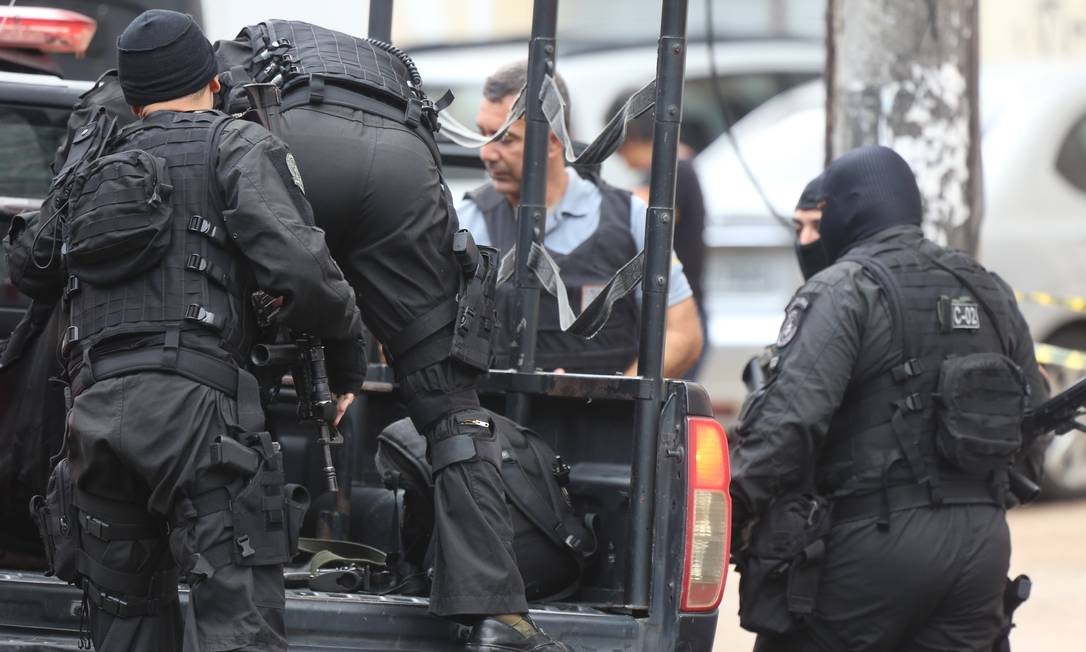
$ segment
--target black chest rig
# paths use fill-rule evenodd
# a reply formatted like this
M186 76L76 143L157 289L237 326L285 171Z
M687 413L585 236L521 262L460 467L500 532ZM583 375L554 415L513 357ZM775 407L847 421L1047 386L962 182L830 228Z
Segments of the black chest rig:
M438 156L432 140L432 132L437 130L437 111L447 103L443 100L436 105L421 91L422 81L414 64L405 52L387 43L356 37L300 21L270 20L243 29L237 42L247 43L248 48L219 48L218 56L223 73L225 111L235 113L249 109L249 102L242 87L251 82L276 84L283 93L282 111L305 105L316 107L327 104L362 110L394 120L417 132Z
M253 288L252 277L229 241L215 171L218 137L229 118L218 112L179 113L162 111L126 128L111 140L99 156L89 158L75 166L64 185L68 198L64 220L64 261L70 274L65 294L71 321L62 345L76 394L96 380L146 370L171 371L234 394L236 389L238 365L244 362L254 324L245 298Z
M847 254L844 259L859 262L878 282L886 296L893 324L893 347L901 352L889 367L852 381L830 427L819 465L819 485L824 493L839 496L870 495L878 501L857 509L864 512L874 503L884 518L893 510L926 504L1002 502L1007 470L1021 445L1021 424L1028 392L1021 370L1006 356L1011 344L1004 331L1010 322L1008 297L992 276L962 253L944 250L924 240L917 247L888 242ZM846 499L834 517L848 517L851 510Z
M535 359L538 367L545 369L563 368L570 372L610 374L625 371L637 356L640 310L632 293L613 304L611 317L594 337L589 339L560 330L558 300L546 293L541 293L537 347ZM562 279L567 285L571 305L584 309L615 272L638 253L629 225L631 206L629 193L592 178L602 194L598 229L573 251L563 255L548 251L561 269ZM489 184L468 194L484 216L491 242L503 253L514 247L517 236L517 221L513 206ZM514 326L516 290L512 283L505 283L497 289L497 310L500 323L495 343L495 368L515 367L510 357L510 347L515 334Z

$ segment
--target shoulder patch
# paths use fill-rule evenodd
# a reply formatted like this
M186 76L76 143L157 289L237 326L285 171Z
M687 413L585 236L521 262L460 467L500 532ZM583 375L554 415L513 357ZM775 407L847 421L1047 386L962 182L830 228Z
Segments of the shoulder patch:
M804 315L810 304L809 298L803 296L797 296L790 302L786 308L786 314L775 344L778 349L786 346L793 340L799 329Z
M286 155L286 164L291 177L296 186L304 193L305 191L304 184L298 167L295 159L292 153L288 152Z

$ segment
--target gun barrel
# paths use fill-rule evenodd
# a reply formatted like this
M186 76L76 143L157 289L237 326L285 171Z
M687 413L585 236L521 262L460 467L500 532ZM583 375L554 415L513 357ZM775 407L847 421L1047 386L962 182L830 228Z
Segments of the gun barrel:
M298 360L299 352L298 347L293 344L257 344L252 347L250 355L251 360L253 364L259 367L278 366L287 366L295 364Z

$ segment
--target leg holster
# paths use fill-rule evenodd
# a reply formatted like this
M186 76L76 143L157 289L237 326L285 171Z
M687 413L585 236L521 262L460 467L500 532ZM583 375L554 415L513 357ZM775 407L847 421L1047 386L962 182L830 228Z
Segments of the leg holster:
M434 477L449 465L481 458L491 463L500 471L501 467L501 449L489 413L480 409L458 411L436 422L428 437L430 444L428 453Z
M235 471L245 479L236 494L228 498L222 491L214 490L192 499L198 515L223 508L222 500L227 500L232 522L231 557L235 564L243 566L258 566L288 563L295 551L304 515L309 505L308 491L300 485L285 485L281 451L268 432L241 433L237 440L223 436L217 437L211 451L212 463Z

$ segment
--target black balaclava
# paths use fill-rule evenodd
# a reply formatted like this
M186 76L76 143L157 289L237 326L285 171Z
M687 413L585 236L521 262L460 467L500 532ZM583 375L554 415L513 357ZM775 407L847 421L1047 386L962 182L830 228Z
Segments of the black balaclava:
M891 149L881 146L865 146L851 151L833 161L823 174L822 194L826 203L823 209L820 231L821 239L830 263L836 262L849 248L876 233L895 226L921 224L922 202L914 174L903 158Z
M125 100L130 105L143 106L190 95L208 84L218 71L212 46L192 17L178 12L158 9L153 9L144 12L135 18L117 39L119 77Z
M807 280L829 265L829 260L822 244L821 238L805 245L800 244L797 237L795 244L796 255L803 278ZM822 191L822 174L810 181L804 189L796 206L796 210L817 210L823 198Z

